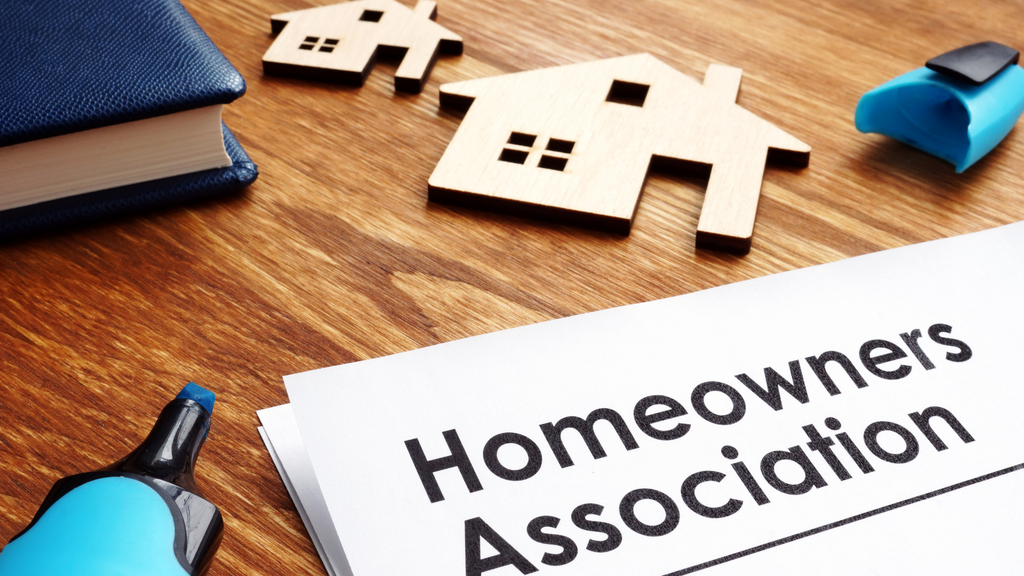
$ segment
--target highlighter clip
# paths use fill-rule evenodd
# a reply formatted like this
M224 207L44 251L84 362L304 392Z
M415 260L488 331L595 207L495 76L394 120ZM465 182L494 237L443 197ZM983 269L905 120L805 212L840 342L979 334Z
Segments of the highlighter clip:
M1024 72L1018 64L1019 51L995 42L983 42L954 50L932 59L923 67L902 75L864 94L858 103L855 115L855 125L860 132L883 134L950 162L956 166L956 172L961 173L984 156L1003 140L1024 112Z

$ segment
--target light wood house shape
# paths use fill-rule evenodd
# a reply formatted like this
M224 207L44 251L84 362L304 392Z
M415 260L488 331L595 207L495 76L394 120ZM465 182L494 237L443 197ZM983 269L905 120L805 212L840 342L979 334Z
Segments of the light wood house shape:
M697 246L741 253L749 251L766 160L806 167L811 147L736 104L742 69L711 64L702 84L647 54L630 56L441 85L440 105L468 111L428 182L429 199L547 219L629 234L648 171L711 170L697 231Z
M325 80L361 87L378 58L402 59L395 76L395 91L420 93L440 53L461 55L463 48L462 38L434 22L437 15L436 1L420 0L413 10L393 0L358 0L344 3L279 14L270 17L272 32L278 36L263 57L264 74Z

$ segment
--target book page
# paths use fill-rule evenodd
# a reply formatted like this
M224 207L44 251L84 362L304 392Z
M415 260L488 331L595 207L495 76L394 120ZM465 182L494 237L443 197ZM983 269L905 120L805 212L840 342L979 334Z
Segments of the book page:
M331 517L355 576L398 573L514 576L518 574L909 574L1016 573L1019 553L1010 521L1023 513L1024 395L1019 368L1024 339L1024 225L1019 225L888 251L662 300L577 316L285 378L295 417Z

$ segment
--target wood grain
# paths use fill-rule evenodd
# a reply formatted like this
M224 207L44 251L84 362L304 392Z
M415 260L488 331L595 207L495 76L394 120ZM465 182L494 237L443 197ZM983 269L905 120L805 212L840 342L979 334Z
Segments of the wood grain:
M439 88L440 105L467 113L428 181L429 200L569 223L628 235L648 176L652 172L704 174L708 181L697 231L696 246L744 254L749 251L766 159L785 158L791 166L807 167L810 146L736 105L742 72L739 68L710 64L702 83L679 72L647 53L446 84Z
M279 34L262 58L264 74L316 79L361 87L379 57L390 57L400 61L395 77L395 90L417 94L421 92L439 54L462 54L463 47L462 38L434 22L437 16L437 5L431 0L420 0L412 10L393 0L356 0L274 15L271 19L271 32Z
M988 39L1021 48L1024 3L1011 1L790 0L640 0L615 4L597 0L442 0L437 23L464 37L464 55L439 60L422 95L396 95L392 81L395 66L380 62L362 89L261 75L261 56L272 43L268 16L327 3L313 0L184 0L187 8L248 81L248 94L225 110L225 120L260 168L261 178L243 194L0 245L0 526L1 543L25 526L55 479L113 462L143 438L163 404L191 379L218 392L213 429L198 467L199 483L224 513L228 530L210 574L323 574L318 558L256 432L255 410L286 402L281 375L399 352L467 336L630 303L647 301L913 243L975 231L1024 219L1024 132L1017 128L988 156L959 177L949 164L885 138L855 132L852 112L861 93L952 48ZM815 150L810 168L765 172L752 252L742 258L695 249L695 232L706 180L652 175L628 238L427 202L427 180L459 124L460 116L438 109L438 84L644 52L697 79L712 62L744 68L738 104L805 141Z

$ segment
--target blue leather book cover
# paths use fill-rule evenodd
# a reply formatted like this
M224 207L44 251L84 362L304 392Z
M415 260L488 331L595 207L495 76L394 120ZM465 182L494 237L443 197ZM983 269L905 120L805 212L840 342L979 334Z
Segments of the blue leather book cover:
M0 28L0 147L234 101L245 92L245 81L177 0L4 0ZM257 175L255 166L225 127L225 143L234 164L230 167L107 190L0 212L0 239L78 220L140 209L152 205L238 190L252 182ZM47 219L40 216L47 207L61 214ZM117 190L122 197L114 203L111 194ZM89 198L98 203L87 208Z

